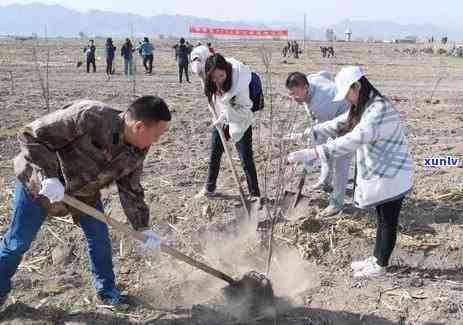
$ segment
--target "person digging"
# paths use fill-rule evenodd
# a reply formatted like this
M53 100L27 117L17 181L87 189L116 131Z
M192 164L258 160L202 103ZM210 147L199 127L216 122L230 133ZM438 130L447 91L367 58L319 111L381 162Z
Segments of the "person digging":
M25 126L19 133L20 154L14 159L14 170L17 177L12 218L0 244L0 306L5 303L11 288L11 279L15 273L24 254L29 248L40 228L48 216L62 216L70 213L85 234L91 269L94 277L97 297L102 303L116 306L127 301L127 297L116 289L113 269L111 244L107 224L70 208L62 202L66 193L103 212L100 190L115 181L118 188L121 203L125 213L133 228L143 233L147 239L141 246L147 250L159 250L160 239L149 227L149 209L144 200L144 191L140 183L140 179L145 158L151 145L157 142L168 127L171 116L168 106L163 99L153 96L146 96L133 101L125 112L118 111L101 102L88 100L76 101Z
M375 208L377 213L377 226L376 241L373 256L351 263L355 278L367 277L372 278L384 275L396 243L398 223L403 201L412 190L414 174L414 164L412 156L409 151L401 124L400 114L389 100L380 93L368 80L364 71L358 66L343 68L336 77L336 94L335 101L347 99L351 104L349 111L333 120L318 125L313 129L314 136L322 135L336 139L312 148L291 153L288 157L289 162L302 162L306 164L312 164L316 161L320 161L323 179L329 176L329 163L337 158L350 154L356 153L356 166L354 194L354 204L361 209Z
M286 81L286 86L290 97L294 99L297 103L303 105L308 116L312 121L313 127L325 122L332 120L348 111L350 104L345 100L334 102L333 100L336 94L336 86L327 72L322 71L315 74L311 74L307 76L300 72L294 72L289 75ZM325 181L320 181L311 188L317 190L331 191L329 199L329 205L320 214L321 217L329 217L337 214L343 210L346 188L348 181L350 165L352 160L352 155L346 155L335 160L332 165L333 171L332 170L333 178ZM326 137L322 134L317 134L317 138L313 136L312 128L310 127L299 133L291 133L285 137L286 140L301 143L307 143L308 139L314 145L318 145L326 143L329 137Z
M261 202L259 186L252 145L252 131L254 120L253 101L250 96L250 85L252 81L252 72L248 67L236 59L224 57L220 54L210 55L199 49L192 52L193 72L203 78L204 92L210 105L215 108L217 118L214 122L211 134L211 143L209 153L208 173L204 188L196 195L197 199L205 197L210 198L217 195L216 190L222 156L225 148L219 135L219 129L223 130L227 141L233 142L238 152L246 177L249 193L249 202Z

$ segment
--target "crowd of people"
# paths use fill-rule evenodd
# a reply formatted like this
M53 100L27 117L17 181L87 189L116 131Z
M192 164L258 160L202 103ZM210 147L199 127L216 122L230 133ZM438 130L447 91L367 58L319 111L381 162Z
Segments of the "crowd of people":
M123 74L127 77L133 76L135 72L135 60L134 53L137 53L141 59L145 74L153 74L153 68L155 47L148 37L144 37L135 47L130 38L126 38L120 49L120 53L123 63ZM190 83L189 74L190 56L195 46L181 37L179 42L173 46L174 52L174 57L178 66L178 71L179 83L183 83L183 75L189 84ZM116 73L115 64L116 51L117 49L113 42L112 38L107 38L104 47L104 55L106 64L105 71L108 79ZM87 45L82 49L85 56L87 73L91 72L96 73L97 69L96 64L97 58L96 54L97 50L94 40L90 39ZM215 51L212 43L208 42L207 47L210 53L214 55ZM202 46L201 42L198 42L196 46ZM78 68L82 64L78 64Z
M286 58L286 57L290 57L292 56L297 59L299 58L299 56L302 52L301 50L298 42L294 40L295 41L288 41L286 45L283 48L282 52L282 56Z

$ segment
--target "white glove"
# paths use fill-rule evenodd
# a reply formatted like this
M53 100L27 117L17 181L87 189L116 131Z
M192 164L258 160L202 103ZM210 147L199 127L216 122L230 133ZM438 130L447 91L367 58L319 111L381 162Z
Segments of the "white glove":
M141 232L146 236L147 236L147 240L143 243L142 242L142 247L144 250L148 250L158 252L160 249L161 241L159 237L151 230L145 230Z
M301 150L294 152L290 153L287 158L290 163L301 162L310 165L318 159L318 157L317 153L315 149L303 149L305 150Z
M220 129L223 128L226 124L226 116L223 114L221 114L218 118L213 124L216 128Z
M42 187L39 193L39 194L44 196L47 197L52 204L63 200L65 191L64 186L63 186L58 178L47 178L40 183Z

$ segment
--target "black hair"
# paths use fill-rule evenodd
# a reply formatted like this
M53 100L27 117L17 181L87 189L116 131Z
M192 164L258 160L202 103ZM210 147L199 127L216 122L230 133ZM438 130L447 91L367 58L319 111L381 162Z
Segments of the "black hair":
M232 67L231 63L227 62L225 58L220 54L217 53L213 55L208 57L205 64L205 72L206 76L205 81L205 94L210 102L212 102L212 98L215 92L219 90L216 83L212 81L212 76L213 72L217 69L224 70L226 73L226 78L224 82L221 86L220 90L224 92L228 92L232 86Z
M212 43L208 42L207 45L208 47L212 46Z
M360 121L363 114L369 103L371 99L377 96L383 97L381 93L375 88L364 75L358 82L360 85L360 89L358 103L357 105L353 105L350 107L348 117L346 122L340 124L337 131L339 136L341 136L351 132ZM350 88L354 88L358 83L354 83Z
M286 81L286 87L287 89L291 89L295 87L309 86L309 83L307 78L306 75L300 72L292 72L294 73L290 73Z
M144 37L144 42L149 42L149 38L148 37Z
M127 111L127 115L130 119L138 121L142 121L149 124L154 122L163 121L169 122L171 119L171 114L167 105L163 99L157 96L144 96L137 99L131 103Z
M180 38L180 44L184 44L185 43L185 39L183 38L184 37Z

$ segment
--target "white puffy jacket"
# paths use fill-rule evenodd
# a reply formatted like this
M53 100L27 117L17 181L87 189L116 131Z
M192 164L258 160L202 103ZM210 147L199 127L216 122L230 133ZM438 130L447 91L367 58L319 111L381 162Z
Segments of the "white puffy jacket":
M244 134L254 121L254 115L251 109L253 104L250 98L249 89L249 85L251 81L251 70L245 65L239 61L232 58L226 58L226 61L232 65L232 86L229 91L220 96L214 96L214 103L218 116L224 117L225 122L229 127L229 131L231 139L234 143L240 141Z

